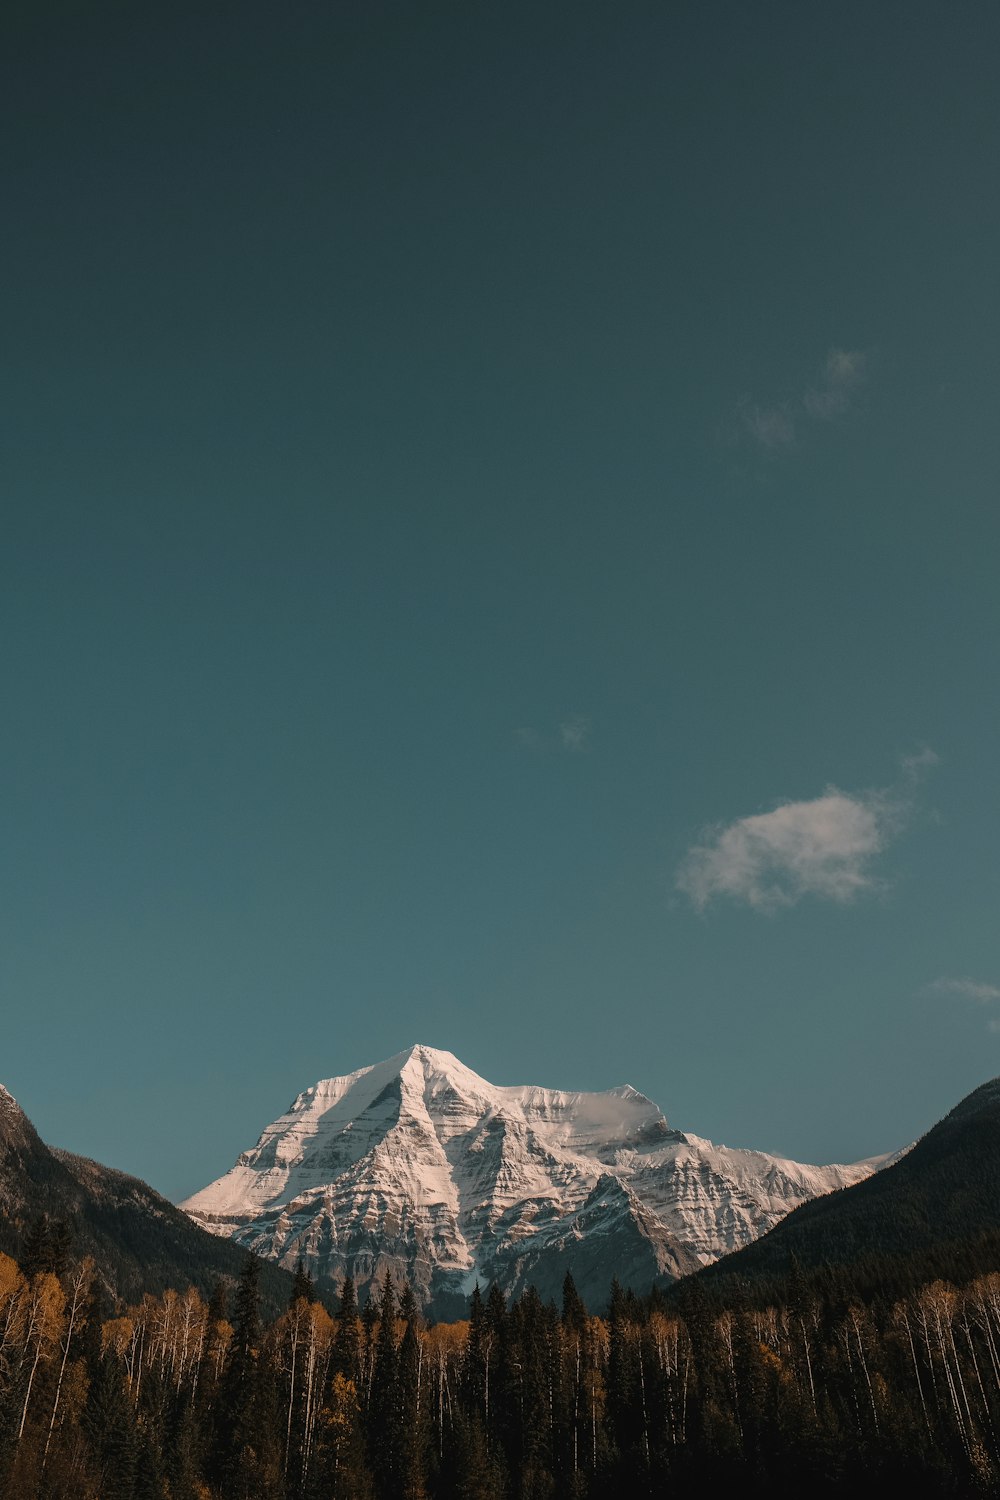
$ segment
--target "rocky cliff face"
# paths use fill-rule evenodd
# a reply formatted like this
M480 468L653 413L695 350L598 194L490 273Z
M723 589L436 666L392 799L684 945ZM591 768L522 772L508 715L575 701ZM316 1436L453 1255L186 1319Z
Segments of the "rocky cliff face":
M181 1204L196 1222L290 1268L301 1258L314 1277L338 1283L349 1272L362 1290L387 1270L409 1282L423 1305L441 1316L459 1311L476 1281L497 1281L509 1293L534 1283L544 1298L557 1297L567 1268L595 1307L604 1303L612 1275L642 1291L683 1274L757 1238L800 1202L869 1176L886 1158L845 1166L809 1167L751 1151L731 1150L671 1129L659 1108L628 1085L596 1094L490 1085L448 1053L417 1045L381 1064L307 1088L225 1175Z

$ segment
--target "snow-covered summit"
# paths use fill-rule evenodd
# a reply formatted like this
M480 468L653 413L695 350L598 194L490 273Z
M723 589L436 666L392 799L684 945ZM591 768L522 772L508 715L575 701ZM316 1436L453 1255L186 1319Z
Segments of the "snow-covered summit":
M810 1167L750 1151L734 1151L671 1129L658 1106L627 1084L599 1093L491 1085L448 1052L417 1044L381 1063L320 1081L303 1091L224 1175L181 1205L202 1225L292 1267L300 1257L314 1275L339 1281L348 1271L363 1288L386 1269L409 1280L424 1303L441 1309L478 1279L514 1287L528 1274L545 1295L554 1294L573 1258L586 1265L589 1285L633 1265L637 1282L680 1274L752 1240L802 1200L866 1177L882 1160L848 1166Z

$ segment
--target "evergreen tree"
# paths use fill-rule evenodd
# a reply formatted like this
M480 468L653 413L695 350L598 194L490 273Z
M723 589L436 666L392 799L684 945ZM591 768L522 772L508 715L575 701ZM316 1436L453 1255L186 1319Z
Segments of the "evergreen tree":
M228 1320L229 1314L229 1296L226 1286L221 1280L217 1280L214 1285L208 1302L208 1320L210 1325Z
M313 1279L305 1272L303 1260L300 1256L297 1263L289 1299L289 1307L293 1309L299 1298L303 1299L308 1303L315 1301L315 1289Z
M361 1365L361 1353L357 1303L354 1280L348 1274L341 1289L338 1316L338 1324L333 1357L333 1369L357 1386L360 1379Z
M134 1411L125 1387L121 1369L117 1361L109 1354L101 1358L91 1378L81 1424L90 1442L98 1473L102 1500L132 1500L138 1463L138 1445Z
M280 1428L274 1386L274 1373L261 1358L262 1331L259 1304L259 1261L253 1253L248 1253L235 1293L233 1335L218 1396L213 1469L224 1497L240 1500L252 1495L256 1500L275 1491L280 1470L278 1435Z
M372 1479L366 1462L362 1434L360 1406L354 1382L338 1371L333 1376L327 1400L319 1416L316 1458L313 1470L313 1490L318 1500L369 1500L373 1494Z
M415 1317L410 1317L407 1322L398 1357L398 1376L400 1443L400 1474L399 1493L402 1500L421 1500L426 1493L425 1484L428 1460L429 1438L428 1426L429 1404L426 1378L423 1371Z
M390 1272L386 1271L381 1295L378 1302L378 1319L368 1420L369 1445L372 1471L375 1477L380 1500L397 1500L402 1492L402 1421L400 1405L398 1354L396 1338L396 1299Z
M488 1357L490 1334L488 1329L486 1311L477 1280L470 1299L469 1316L469 1331L467 1336L462 1376L462 1393L465 1406L470 1415L477 1414L484 1422L487 1417L487 1406Z
M399 1297L398 1318L408 1323L415 1323L418 1318L418 1310L414 1294L408 1283L404 1282Z
M498 1338L503 1333L506 1325L507 1311L506 1303L503 1293L498 1284L494 1282L490 1286L486 1301L486 1319L487 1325L493 1334Z
M187 1391L176 1395L171 1403L164 1429L164 1445L165 1473L169 1486L170 1500L199 1500L199 1479L201 1467L201 1444L197 1416Z
M26 1235L21 1256L21 1266L24 1275L29 1279L40 1273L47 1273L60 1278L67 1269L72 1241L72 1231L66 1219L50 1220L47 1214L41 1214L34 1220Z
M576 1288L571 1272L567 1270L563 1283L562 1294L562 1324L564 1329L578 1335L582 1334L587 1328L588 1316L586 1307Z
M361 1356L362 1378L360 1392L363 1410L367 1414L371 1399L371 1391L375 1357L376 1337L379 1315L378 1290L374 1281L370 1286L364 1308L361 1314Z

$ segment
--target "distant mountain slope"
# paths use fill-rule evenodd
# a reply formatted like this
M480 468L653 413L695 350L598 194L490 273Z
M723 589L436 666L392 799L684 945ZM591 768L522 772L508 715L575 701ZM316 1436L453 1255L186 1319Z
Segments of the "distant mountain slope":
M489 1084L447 1052L417 1045L383 1063L318 1083L303 1092L226 1174L182 1204L197 1222L291 1268L300 1256L316 1278L336 1282L349 1272L362 1290L386 1270L409 1281L422 1304L442 1317L459 1310L476 1280L516 1292L531 1280L545 1298L558 1297L566 1268L586 1284L593 1306L604 1304L612 1276L642 1292L654 1281L664 1284L757 1237L801 1201L868 1176L885 1158L848 1166L811 1167L750 1151L729 1149L672 1129L657 1106L628 1085L597 1094Z
M72 1255L92 1254L112 1295L134 1302L145 1292L159 1293L169 1287L181 1290L192 1284L207 1297L218 1280L235 1281L245 1259L245 1251L198 1228L189 1217L138 1179L70 1153L47 1148L10 1093L0 1085L0 1250L17 1258L26 1232L40 1215L66 1220L72 1229ZM287 1302L291 1281L289 1274L271 1265L262 1267L262 1291L265 1302L275 1308Z
M795 1262L808 1273L824 1266L850 1271L851 1284L867 1295L883 1290L894 1295L905 1287L936 1278L961 1280L1000 1268L1000 1078L978 1087L899 1159L869 1179L799 1207L761 1239L699 1273L698 1282L724 1296L737 1287L784 1277Z

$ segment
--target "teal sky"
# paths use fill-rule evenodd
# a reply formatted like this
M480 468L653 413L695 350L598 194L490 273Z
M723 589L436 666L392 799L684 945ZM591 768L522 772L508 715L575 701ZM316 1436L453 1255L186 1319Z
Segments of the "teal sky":
M903 1144L1000 1067L1000 714L997 703L1000 626L999 11L995 4L609 3L67 4L20 0L2 21L2 525L0 529L0 1074L49 1140L137 1173L176 1198L215 1178L302 1086L423 1042L451 1050L494 1082L599 1088L631 1081L683 1129L812 1161L852 1159Z

